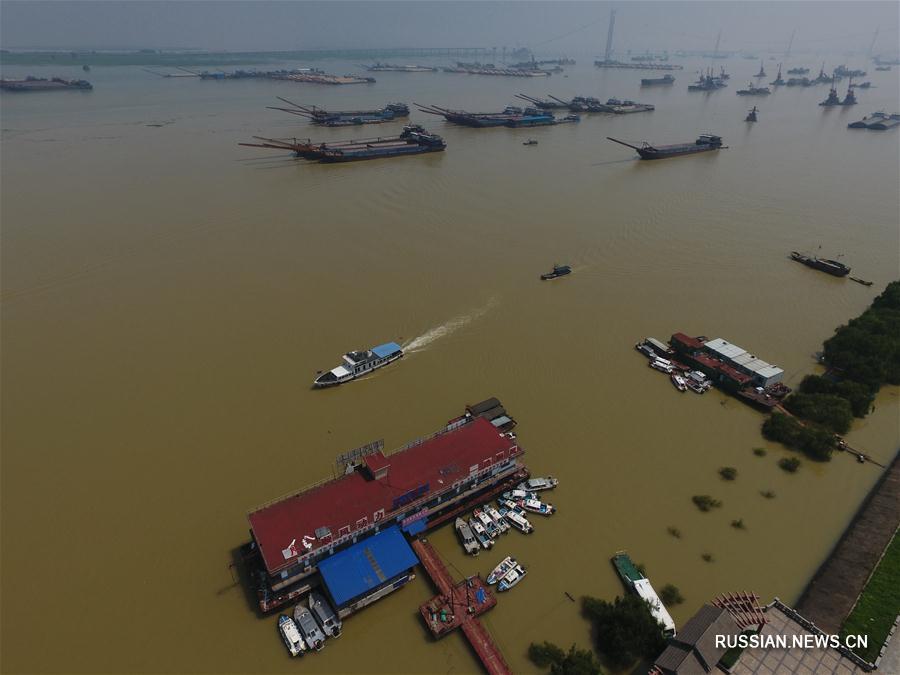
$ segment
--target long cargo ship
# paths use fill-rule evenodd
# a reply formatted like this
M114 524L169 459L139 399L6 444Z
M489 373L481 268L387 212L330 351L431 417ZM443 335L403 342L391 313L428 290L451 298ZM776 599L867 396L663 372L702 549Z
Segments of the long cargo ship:
M308 139L304 141L297 139L276 139L257 137L260 143L239 143L239 145L292 151L296 157L323 163L334 163L396 157L443 151L447 145L440 136L429 132L417 125L406 125L400 135L365 139L356 139L315 143Z
M403 72L412 73L433 72L437 72L439 68L419 65L399 65L383 63L375 63L375 64L364 66L367 71L374 72Z
M640 147L609 137L607 139L633 149L637 151L641 159L648 160L661 159L717 150L722 148L722 138L716 135L708 134L701 134L695 142L679 144L654 146L645 141Z
M396 342L389 342L364 351L352 351L343 355L342 364L318 376L312 385L316 388L332 387L358 378L397 360L403 356L403 349Z
M673 64L664 63L632 62L628 63L612 60L596 60L594 63L595 67L607 69L626 69L649 70L661 70L665 71L682 70L684 66Z
M292 107L267 106L267 108L284 112L306 118L314 124L331 127L390 122L400 118L409 117L409 107L403 103L388 103L383 108L366 110L328 110L312 106L305 106L294 102L282 97L276 97L281 101Z
M51 78L38 78L33 76L29 76L24 79L18 80L4 79L0 80L0 89L8 91L21 92L55 91L66 90L93 90L92 84L85 80L69 80L57 77Z
M675 78L671 75L667 74L659 78L641 78L641 86L668 85L675 83Z
M676 633L675 623L645 575L640 571L625 552L617 552L612 561L625 586L644 600L649 606L651 613L658 623L663 626L663 634L667 637L673 637Z
M836 260L819 258L815 256L809 256L793 250L790 255L791 259L814 269L825 272L834 276L841 277L848 275L851 270L849 266L843 264Z
M511 429L515 423L495 397L466 408L465 414L451 420L433 435L413 441L395 452L385 453L381 440L338 457L338 477L325 480L254 509L248 515L252 540L240 549L261 610L266 613L297 599L325 578L345 557L362 547L361 560L368 556L365 549L384 537L392 539L411 537L452 519L526 479L529 473L520 460L524 452ZM398 569L396 579L385 569L384 579L372 576L359 590L335 599L334 587L328 589L341 618L408 581L409 575Z
M553 114L537 107L530 107L523 109L516 106L507 106L502 112L488 113L476 113L460 110L445 109L434 105L426 106L417 104L420 111L443 117L449 122L460 125L478 128L496 127L503 126L513 128L541 126L546 126L579 121L578 117L572 115L557 119Z

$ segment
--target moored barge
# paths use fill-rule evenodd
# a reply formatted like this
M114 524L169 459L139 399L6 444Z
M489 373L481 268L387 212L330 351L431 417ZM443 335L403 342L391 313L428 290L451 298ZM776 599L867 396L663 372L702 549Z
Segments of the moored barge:
M51 78L38 78L33 76L29 76L24 79L19 80L5 79L0 79L0 89L8 91L21 92L55 91L64 90L93 90L92 84L85 80L69 80L57 77Z
M833 276L842 277L848 275L851 270L850 267L836 260L819 258L815 256L810 256L793 250L790 255L791 259L814 269L825 272Z
M694 143L689 143L654 146L644 141L640 147L609 137L607 139L633 149L638 153L641 159L648 160L661 159L718 150L722 147L722 138L716 135L708 134L701 134Z

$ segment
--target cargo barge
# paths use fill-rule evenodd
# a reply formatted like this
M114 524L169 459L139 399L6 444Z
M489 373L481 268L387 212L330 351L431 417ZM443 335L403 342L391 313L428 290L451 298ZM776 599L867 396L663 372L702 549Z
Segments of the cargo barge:
M535 107L522 108L515 106L507 106L502 112L486 113L475 113L462 110L451 110L432 105L427 106L416 104L421 112L444 117L446 121L459 125L477 128L502 127L517 128L543 126L548 126L580 121L576 115L570 115L559 119L545 110Z
M29 76L22 80L0 79L0 90L16 92L59 91L64 90L79 90L84 91L93 89L92 84L85 80L69 80L57 77L51 78L38 78L33 76Z
M323 126L333 127L390 122L400 118L409 117L409 107L403 103L388 103L383 108L366 110L329 111L315 106L306 106L295 103L283 97L276 98L292 107L267 106L268 109L282 111L308 119L311 123Z
M669 85L675 83L675 78L671 75L667 74L659 78L641 78L641 86Z
M437 72L439 68L419 65L399 65L383 63L377 63L364 66L367 71L372 72L399 72L414 73Z
M723 147L721 137L710 134L703 134L693 143L654 146L644 141L640 147L609 137L607 139L633 149L637 151L641 159L646 160L661 159L717 150Z
M447 145L440 136L429 132L417 125L407 125L400 135L367 139L321 142L315 143L308 139L304 140L294 139L287 140L255 137L260 143L240 143L239 145L292 151L296 157L322 163L335 163L404 156L443 151Z
M663 626L663 633L665 637L673 637L676 633L676 627L674 621L647 578L637 567L624 551L620 551L611 559L615 568L627 589L641 597L649 606L651 613L656 621Z
M851 270L850 267L836 260L819 258L815 256L809 256L793 250L790 255L791 259L814 269L825 272L833 276L842 277L847 276Z
M646 70L656 70L667 71L682 70L683 66L674 64L646 62L632 62L628 63L612 60L596 60L594 63L595 67L606 69L623 69Z
M338 478L330 478L256 508L248 514L251 541L240 550L261 610L267 613L298 599L315 586L322 584L341 618L404 585L411 577L415 556L379 578L374 574L366 581L357 575L339 579L349 556L366 560L368 550L388 543L393 550L404 551L409 548L404 540L443 523L513 487L529 476L520 459L524 452L512 430L516 424L496 398L466 407L466 413L452 420L435 433L387 454L382 440L346 453L337 459Z

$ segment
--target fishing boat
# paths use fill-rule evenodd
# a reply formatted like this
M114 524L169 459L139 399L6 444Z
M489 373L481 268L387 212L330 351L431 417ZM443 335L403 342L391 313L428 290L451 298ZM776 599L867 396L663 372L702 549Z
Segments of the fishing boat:
M558 265L554 264L552 271L548 273L541 274L541 280L550 280L565 276L572 272L571 267L567 265Z
M537 145L538 141L534 139L529 139L525 141L524 140L523 145L528 146Z
M307 606L299 604L294 607L293 619L308 647L320 651L324 648L326 637Z
M342 621L334 610L325 596L321 592L313 590L309 596L309 607L315 618L325 634L329 637L336 638L340 637L342 633Z
M745 119L746 122L758 122L757 112L758 114L758 109L755 105L748 113L747 117Z
M611 559L623 582L627 588L641 597L649 606L651 613L659 624L663 625L663 634L667 637L673 637L676 633L675 624L647 578L634 564L625 551L620 551Z
M694 143L687 143L668 145L662 145L654 146L644 141L640 147L609 137L607 139L635 150L643 160L652 160L676 157L717 150L723 147L721 137L713 134L701 134Z
M824 259L813 256L809 256L796 251L792 251L789 258L814 269L825 272L834 276L841 277L848 275L851 270L849 266L845 265L834 259Z
M352 351L344 354L342 364L318 376L313 383L314 388L322 388L334 386L350 381L384 366L402 357L404 352L396 342L389 342L372 348L366 351Z
M494 542L488 534L483 525L475 519L470 519L469 524L473 532L475 537L484 549L489 549L493 546Z
M551 476L546 477L536 477L530 478L517 486L517 489L520 489L528 491L539 491L553 489L558 485L559 480Z
M476 509L473 514L483 526L491 540L496 540L502 532L499 527L487 513L482 509Z
M503 592L508 591L516 585L526 576L527 572L526 569L517 563L504 577L502 577L498 585L498 591Z
M487 577L487 582L489 585L493 585L502 579L508 572L514 568L517 563L515 557L507 556L493 569Z
M503 518L501 514L490 504L485 504L483 508L485 512L489 515L503 534L508 533L511 526L507 520Z
M669 376L674 386L681 392L687 392L687 385L684 378L680 375L673 373Z
M294 621L286 615L281 614L278 619L278 628L284 642L291 656L295 657L303 655L307 647Z
M480 551L480 545L474 536L468 523L462 518L456 518L454 526L466 553L476 557Z
M542 502L539 500L531 498L522 500L521 504L524 509L533 513L537 513L541 515L548 516L553 515L556 511L556 507L551 504Z

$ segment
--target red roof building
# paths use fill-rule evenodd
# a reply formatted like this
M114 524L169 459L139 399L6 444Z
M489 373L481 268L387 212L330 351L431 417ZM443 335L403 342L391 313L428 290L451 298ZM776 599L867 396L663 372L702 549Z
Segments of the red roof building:
M504 473L516 463L510 461L523 452L513 436L504 434L482 417L387 456L379 452L364 457L362 467L351 473L255 510L248 515L253 536L269 574L273 575L299 563L309 565L330 549L352 539L354 534L375 531L373 525L410 518L415 512L431 505L441 493L456 489L482 476L487 478Z

